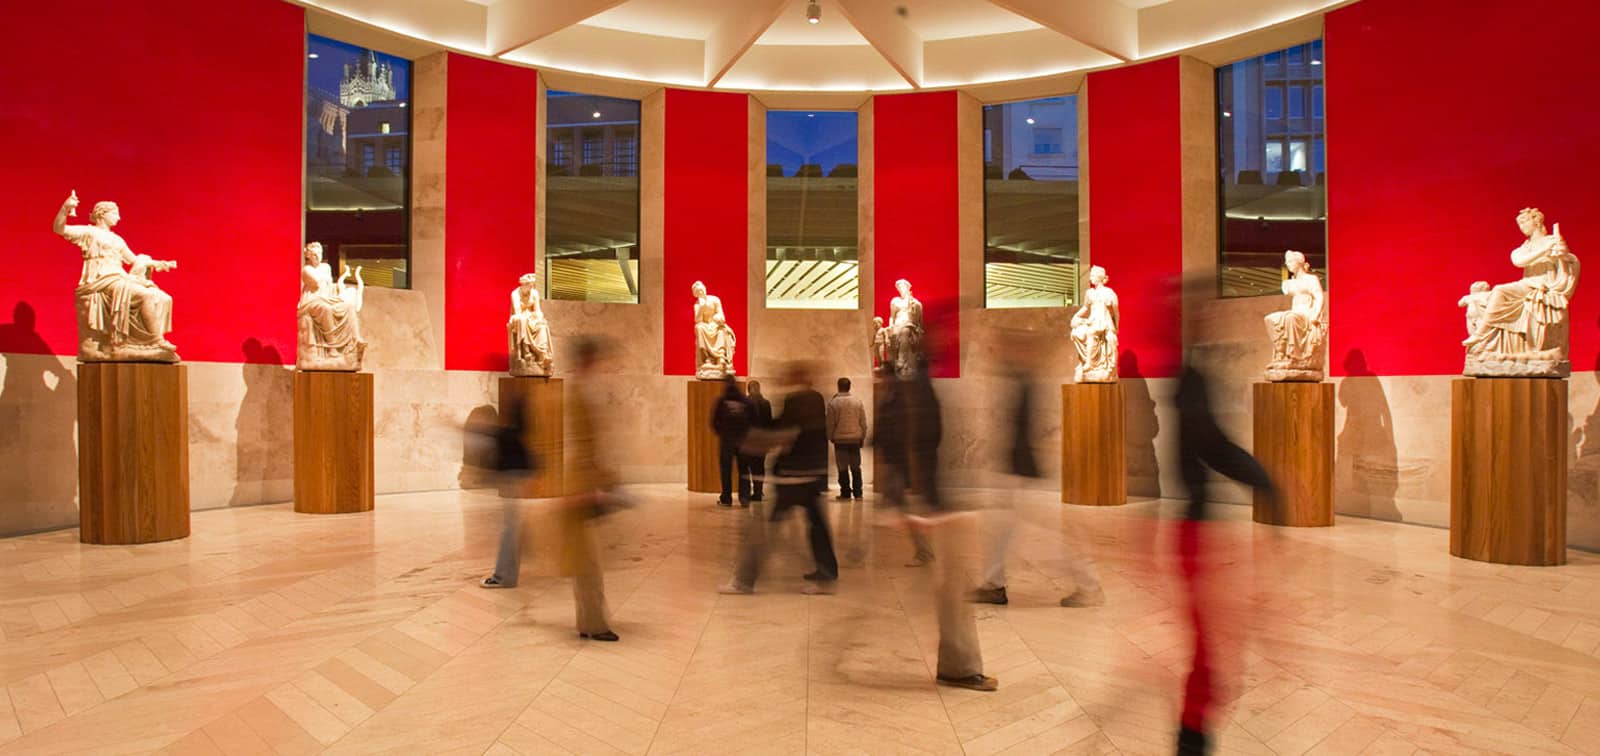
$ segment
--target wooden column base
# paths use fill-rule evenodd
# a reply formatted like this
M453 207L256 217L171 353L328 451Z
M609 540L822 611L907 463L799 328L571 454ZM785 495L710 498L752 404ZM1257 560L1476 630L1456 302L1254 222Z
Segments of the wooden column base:
M371 511L374 507L374 381L372 373L296 371L294 400L295 512L315 514L332 514Z
M1334 450L1334 386L1325 382L1258 382L1253 385L1253 419L1254 453L1278 488L1281 500L1274 502L1261 492L1255 492L1253 500L1253 518L1256 523L1305 528L1334 525L1333 490Z
M187 393L187 368L183 364L84 362L78 365L80 541L92 544L137 544L185 538L190 534Z
M564 446L564 392L562 379L531 377L500 377L499 382L499 406L504 413L519 397L522 402L526 432L523 443L538 457L539 471L522 486L521 495L528 498L543 498L563 496Z
M718 453L720 441L711 426L711 419L717 403L725 389L725 384L721 381L690 380L687 385L686 421L687 425L687 487L689 491L703 493L721 493ZM741 380L738 384L742 392L746 386Z
M1519 565L1558 565L1566 563L1567 447L1567 380L1550 378L1461 378L1452 382L1452 453L1450 550L1453 555L1480 561Z
M1126 428L1124 391L1121 383L1070 383L1062 385L1062 445L1061 500L1065 503L1092 506L1112 506L1126 504Z

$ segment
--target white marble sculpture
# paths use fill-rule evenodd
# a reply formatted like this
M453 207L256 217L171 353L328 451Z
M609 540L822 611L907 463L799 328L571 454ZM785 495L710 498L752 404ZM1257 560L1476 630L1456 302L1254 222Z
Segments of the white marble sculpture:
M1510 254L1511 262L1524 271L1522 279L1492 287L1482 303L1480 316L1470 336L1462 343L1466 350L1464 375L1477 376L1563 377L1569 375L1569 302L1578 281L1579 263L1562 236L1559 223L1548 233L1543 213L1535 208L1524 208L1515 219L1526 240Z
M888 355L896 373L903 375L914 374L920 357L924 332L922 303L913 296L911 283L905 279L899 279L894 283L898 295L890 300L890 318L888 326Z
M1485 281L1476 281L1470 286L1468 294L1461 297L1458 301L1458 306L1465 308L1466 328L1469 338L1476 333L1489 299L1490 285Z
M692 292L696 299L694 307L697 378L704 380L718 380L735 375L733 366L736 344L735 334L727 323L720 298L709 294L703 282L697 281L692 284Z
M1282 283L1282 292L1292 297L1290 310L1271 313L1264 318L1272 345L1272 358L1267 367L1265 378L1271 382L1298 381L1320 381L1324 378L1327 329L1326 322L1326 300L1322 286L1301 252L1291 250L1285 253L1284 264L1290 276Z
M890 335L882 317L876 316L873 319L872 356L872 366L875 372L888 369L889 361L889 353Z
M524 376L547 377L553 374L553 351L549 327L541 306L541 296L537 288L538 276L533 272L519 277L519 285L511 293L512 313L507 325L511 376Z
M1120 310L1117 294L1107 286L1108 277L1103 267L1091 266L1089 273L1090 285L1084 295L1084 303L1073 316L1070 326L1070 336L1079 357L1074 377L1077 383L1115 383L1118 378L1118 331L1120 319Z
M76 215L79 200L74 190L61 206L53 222L53 231L82 250L83 266L75 293L78 328L80 361L178 362L176 347L165 338L172 324L172 298L151 280L151 273L175 270L177 262L156 260L145 255L133 253L121 236L111 230L121 221L117 204L106 200L95 204L90 216L91 225L66 225L66 218Z
M364 285L359 266L353 273L347 264L336 282L332 277L330 266L323 259L323 250L320 242L311 242L304 247L301 274L302 289L297 309L298 330L296 367L305 371L360 371L367 343L361 336L359 313L363 307ZM347 280L353 276L356 283L354 287L347 286Z

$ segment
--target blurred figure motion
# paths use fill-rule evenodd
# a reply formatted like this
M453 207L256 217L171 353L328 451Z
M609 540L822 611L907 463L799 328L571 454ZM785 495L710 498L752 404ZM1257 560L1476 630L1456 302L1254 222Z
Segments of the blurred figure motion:
M1026 480L1042 477L1033 446L1032 414L1037 394L1039 360L1045 349L1038 335L1023 331L1005 331L998 336L998 360L1005 370L1005 395L1009 397L1006 416L1009 440L999 451L996 465L1000 480L988 514L989 524L983 583L972 595L972 601L1001 605L1009 603L1006 588L1006 561L1018 518L1015 505L1016 491L1024 486ZM1071 543L1067 533L1061 533L1065 561L1073 581L1073 592L1059 601L1062 607L1098 606L1104 603L1103 591L1083 551Z
M711 424L719 440L719 468L721 491L718 502L719 506L732 506L733 479L738 478L738 499L741 507L747 507L751 499L751 478L739 452L739 448L753 425L754 406L740 390L735 380L731 376L723 379L725 390L714 409Z
M783 399L782 412L769 429L760 429L746 435L746 453L755 454L774 449L781 450L773 467L773 480L777 488L777 501L765 523L759 516L750 519L741 547L735 576L718 590L727 594L752 594L766 556L770 525L780 521L791 507L802 507L807 517L810 548L815 565L814 571L803 576L808 582L804 593L832 593L838 577L838 567L828 523L819 499L826 487L827 462L826 411L823 396L812 387L813 373L810 365L796 361L786 368L785 382L791 390Z
M751 453L741 451L740 461L742 472L751 479L751 501L759 502L763 500L767 458L765 452ZM771 402L762 394L760 382L751 379L747 384L748 397L753 411L751 428L768 429L772 424L773 418Z
M861 462L861 450L866 437L868 424L865 408L861 400L850 393L852 384L849 378L843 376L837 380L837 392L829 401L827 407L827 438L834 444L836 466L840 491L836 499L840 501L859 500L863 498L863 486Z
M510 402L499 410L498 419L486 416L469 425L468 432L475 434L483 451L478 455L485 469L485 476L490 485L498 488L502 503L502 532L494 572L481 580L480 587L492 589L516 587L519 578L521 555L521 516L526 482L536 470L538 461L525 443L529 431L526 405L521 395L512 393Z
M937 451L942 435L940 408L924 360L907 375L889 374L879 400L874 450L884 479L882 486L885 502L907 514L911 512L907 488L915 490L927 510L937 512L944 508L936 483ZM935 555L927 534L913 527L910 531L914 549L912 560L905 566L918 567L934 561Z

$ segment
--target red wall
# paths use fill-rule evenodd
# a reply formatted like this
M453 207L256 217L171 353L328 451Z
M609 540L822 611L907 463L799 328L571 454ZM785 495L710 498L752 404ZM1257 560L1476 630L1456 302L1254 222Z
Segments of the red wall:
M696 371L692 285L697 279L705 283L709 293L721 299L728 322L739 340L735 354L735 372L746 376L749 350L747 320L748 302L748 95L669 89L665 93L663 316L664 374L691 375Z
M1090 196L1090 263L1104 267L1123 307L1120 330L1124 377L1168 377L1176 375L1182 358L1180 307L1175 287L1182 268L1182 206L1179 59L1167 58L1148 63L1089 74L1088 137Z
M923 304L931 376L945 378L959 377L959 209L957 93L950 91L876 96L873 101L875 238L874 279L879 290L870 292L874 313L888 320L889 300L896 295L892 284L902 277L911 282L914 294Z
M522 274L535 272L537 142L540 125L537 119L538 82L534 70L451 53L447 65L446 226L446 331L445 360L447 369L501 371L509 369L505 324L510 314L510 294Z
M71 189L84 202L72 223L86 224L94 201L118 201L124 220L117 228L135 252L180 262L178 269L155 278L175 299L173 341L186 361L289 362L294 358L301 216L304 35L303 10L278 0L151 0L139 3L87 0L77 2L8 4L0 36L9 64L0 67L0 134L4 134L6 200L0 203L0 249L5 250L6 270L0 281L0 351L76 355L77 336L72 293L81 271L81 252L50 232L50 221Z
M1326 25L1329 191L1330 370L1341 375L1361 357L1379 375L1456 374L1463 368L1464 316L1456 303L1475 279L1498 283L1521 277L1508 255L1522 240L1513 218L1522 206L1539 206L1562 230L1579 260L1600 251L1600 194L1599 83L1590 47L1600 8L1593 0L1478 0L1465 12L1458 0L1365 0L1327 14ZM1572 303L1572 359L1574 370L1596 370L1600 290L1581 286Z

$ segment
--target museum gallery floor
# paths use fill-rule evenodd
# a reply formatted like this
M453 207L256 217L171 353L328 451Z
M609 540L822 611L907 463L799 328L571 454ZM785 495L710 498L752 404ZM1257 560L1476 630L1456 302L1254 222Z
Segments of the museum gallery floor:
M0 541L0 670L0 753L395 753L1015 752L1170 753L1177 696L1189 654L1167 554L1170 528L1159 503L1060 509L1053 490L1025 494L1011 566L1011 604L978 611L986 671L1002 681L996 694L934 687L935 623L926 570L902 567L910 550L904 533L878 524L871 495L861 510L831 510L844 566L837 596L799 596L804 560L797 520L756 596L718 596L746 510L722 509L675 486L645 486L637 508L608 518L601 535L617 644L584 643L572 633L572 592L548 555L529 562L519 589L487 592L474 586L491 562L501 517L498 499L472 492L388 495L373 512L307 518L282 505L196 512L191 538L136 547L85 547L72 529ZM1594 753L1600 733L1600 557L1576 551L1559 572L1509 567L1450 557L1447 531L1346 517L1337 528L1284 529L1252 524L1248 507L1223 507L1218 550L1240 594L1256 596L1230 626L1243 640L1243 676L1218 735L1221 753ZM1109 603L1100 608L1061 609L1067 545L1082 544L1101 573Z

